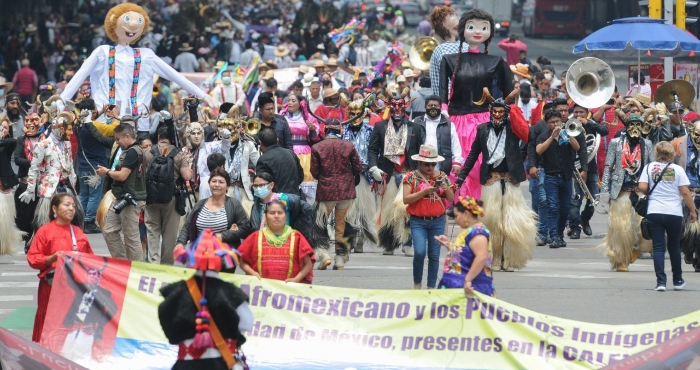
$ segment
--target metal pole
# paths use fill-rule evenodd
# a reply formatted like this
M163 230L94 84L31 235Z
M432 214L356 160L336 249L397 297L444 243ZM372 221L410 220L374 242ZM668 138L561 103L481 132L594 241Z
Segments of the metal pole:
M674 78L673 73L674 73L673 62L673 57L665 57L664 60L664 82L670 81ZM674 14L673 10L674 6L674 0L664 0L664 18L669 24L673 24L674 19L673 18Z

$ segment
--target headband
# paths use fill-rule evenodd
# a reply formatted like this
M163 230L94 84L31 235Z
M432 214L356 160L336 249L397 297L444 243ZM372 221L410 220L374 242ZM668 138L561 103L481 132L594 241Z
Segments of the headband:
M468 210L473 214L479 217L484 217L484 208L479 205L476 200L476 199L468 196L464 197L461 196L458 198L460 203Z

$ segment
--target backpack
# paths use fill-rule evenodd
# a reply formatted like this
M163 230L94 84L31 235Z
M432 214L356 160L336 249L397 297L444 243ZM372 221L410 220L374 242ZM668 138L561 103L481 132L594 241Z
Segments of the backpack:
M174 159L179 153L181 149L177 148L172 149L167 156L161 156L158 145L154 145L151 150L153 157L150 162L148 167L146 183L147 195L146 204L167 204L172 200L175 195L176 188L175 181L175 168Z

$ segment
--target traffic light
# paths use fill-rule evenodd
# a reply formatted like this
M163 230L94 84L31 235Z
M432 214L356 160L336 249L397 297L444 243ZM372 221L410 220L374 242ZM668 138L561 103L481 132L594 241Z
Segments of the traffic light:
M663 19L662 11L663 9L663 0L642 0L644 1L639 1L639 5L641 9L648 7L648 17L652 18Z
M688 12L693 10L698 5L699 1L680 0L676 0L676 26L681 29L686 30L686 25L697 23L698 17L688 17Z

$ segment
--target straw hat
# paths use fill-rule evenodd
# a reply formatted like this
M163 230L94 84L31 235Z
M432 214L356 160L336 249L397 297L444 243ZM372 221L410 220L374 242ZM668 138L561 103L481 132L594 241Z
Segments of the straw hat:
M403 75L405 78L409 78L416 77L415 73L410 69L404 69L403 74Z
M315 75L309 72L305 74L302 80L302 85L305 87L309 87L311 84L315 79Z
M271 69L278 69L278 67L271 59L266 61L265 60L265 64L267 64L270 68Z
M325 68L326 66L323 61L323 60L318 59L320 60L316 60L316 62L314 64L314 68Z
M361 41L370 41L369 36L365 35L364 34L361 38Z
M648 107L650 106L651 102L651 97L647 95L639 93L635 95L635 99L640 102L643 106Z
M290 54L290 50L285 46L284 45L280 45L275 49L274 54L274 55L278 57L282 57L286 56Z
M10 82L7 82L5 78L1 76L0 77L0 89L1 87L4 91L3 90L3 95L0 95L0 97L2 97L8 94L14 87L14 83Z
M274 72L272 70L268 70L265 74L263 78L263 80L267 80L275 77Z
M411 156L411 159L416 161L423 162L431 163L444 161L446 159L443 157L438 155L436 149L431 145L427 145L425 144L420 146L419 153Z
M407 80L405 76L404 75L400 75L396 78L396 82L398 83L402 82L406 82Z
M510 65L510 68L513 73L521 77L528 79L532 78L531 77L528 70L528 66L524 64L520 63L515 64L517 65Z
M38 29L36 25L35 24L31 24L26 27L26 32L29 33L36 32Z
M72 51L74 50L72 46L70 44L63 46L63 50L64 52L67 51Z
M309 67L306 65L303 64L299 66L298 72L304 74L308 73L309 71Z
M182 44L182 45L179 49L179 51L190 51L194 48L193 47L189 45L190 44L186 42Z
M326 66L336 66L336 67L338 66L337 61L335 58L330 58L326 64Z
M339 93L335 90L331 88L325 88L323 91L323 98L326 99L335 97L339 95Z
M407 69L411 67L410 61L406 60L402 62L401 65L402 68Z
M266 69L269 70L271 69L270 66L265 63L260 63L258 66L258 70Z

